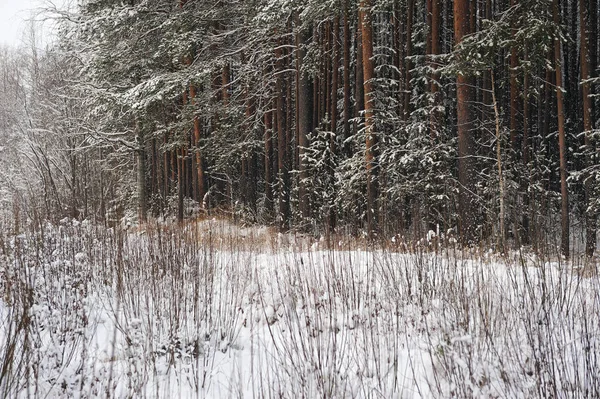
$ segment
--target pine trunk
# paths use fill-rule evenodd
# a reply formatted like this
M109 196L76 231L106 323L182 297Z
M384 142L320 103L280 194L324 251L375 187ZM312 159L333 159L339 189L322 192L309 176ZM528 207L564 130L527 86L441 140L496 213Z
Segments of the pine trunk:
M331 103L330 107L331 113L331 130L333 133L330 140L331 163L330 168L330 181L332 190L335 190L335 175L337 147L336 143L337 137L337 123L338 119L337 100L338 82L339 60L340 49L339 42L339 17L336 15L333 22L333 33L332 38L333 44L332 75L331 92L330 97ZM335 199L335 192L329 205L329 224L330 232L334 232L336 225Z
M404 120L408 120L411 110L411 75L412 63L410 58L412 55L412 36L413 22L414 4L414 0L408 0L407 5L407 12L406 35L405 39L406 43L405 62L405 72L404 95Z
M439 105L439 73L436 71L438 62L437 58L441 53L440 38L441 16L441 7L440 0L432 0L431 11L430 39L431 43L431 56L430 64L433 71L431 76L430 89L432 100L432 107L433 107L430 118L430 134L432 142L436 142L438 125L440 122L440 114L437 109Z
M458 147L459 198L460 236L464 243L472 243L475 237L475 221L473 213L473 209L474 205L473 201L475 188L472 163L473 148L472 139L472 123L470 109L471 96L470 81L465 75L458 73L457 78L457 113ZM465 36L469 34L470 22L468 17L469 11L469 0L454 0L454 21L455 43L459 44Z
M517 114L519 107L519 97L517 79L518 57L516 47L512 45L511 49L510 62L510 141L513 152L517 150L517 132L518 128L517 121ZM514 41L517 30L513 22L511 30L511 36ZM510 3L511 7L516 7L517 3L517 0L511 0Z
M531 148L529 133L529 73L526 69L524 72L523 85L523 122L522 127L523 131L522 152L522 162L526 172L522 178L522 190L524 209L522 221L522 232L519 236L523 244L529 244L531 241L530 222L530 210L531 206L530 187L531 173L528 166L530 159L530 146ZM526 65L528 62L528 51L526 46L523 53L523 58Z
M287 210L289 204L287 192L286 177L286 155L287 145L286 140L287 136L286 131L286 118L285 87L283 73L284 68L283 57L283 53L280 44L275 51L277 70L276 86L277 122L278 156L278 216L279 226L281 231L286 231L288 227L288 214Z
M371 6L371 0L362 0L360 4L360 18L362 22L362 38L364 87L365 115L366 163L367 179L367 223L370 237L374 235L377 229L377 200L378 196L377 179L377 138L374 113L375 101L375 94L374 81L375 75L373 57L373 35Z
M355 79L355 91L354 95L355 99L355 118L359 118L364 110L365 109L364 80L363 51L363 43L362 34L363 36L362 19L359 14L358 25L356 33L356 56ZM358 124L355 122L355 133L358 133Z
M203 202L206 191L202 157L200 148L201 144L201 129L199 117L194 114L193 122L193 146L195 153L196 181L196 189L195 198L203 207ZM194 84L190 84L190 100L194 108L194 113L196 112L195 108L197 104L196 99L196 88Z
M344 143L344 153L348 158L350 155L350 146L347 142L351 134L350 130L351 108L351 86L350 79L351 57L350 53L351 39L349 16L349 7L348 0L345 1L344 24L344 45L343 49L344 65L343 77L344 83L344 101L343 114L344 137L343 135Z
M147 219L147 197L146 174L146 158L145 139L143 129L138 121L136 122L138 153L138 174L137 178L138 188L138 215L140 223L145 223Z
M178 193L178 221L182 222L184 218L184 171L183 148L176 150L178 154L177 159L177 171Z
M264 137L265 157L264 162L265 184L265 208L267 215L267 219L271 218L273 214L273 189L272 191L273 183L272 174L273 154L272 131L273 133L272 110L270 110L264 114L264 122L265 128ZM271 103L268 107L272 108Z
M590 78L589 45L589 35L588 26L589 19L586 1L579 0L580 36L580 45L582 92L583 120L583 124L586 152L586 163L588 167L593 167L593 155L589 153L592 149L592 141L591 137L593 126L592 104L590 87L590 83L586 80ZM591 258L594 254L596 246L596 214L593 210L593 205L594 179L587 175L584 182L586 209L585 215L586 221L586 255Z
M569 203L567 179L566 143L565 130L565 117L563 91L562 62L562 44L559 38L554 39L554 56L556 83L556 91L558 122L559 144L560 168L561 196L561 253L568 259L570 255L569 212ZM560 20L558 9L558 0L553 0L553 16L555 25L559 26Z

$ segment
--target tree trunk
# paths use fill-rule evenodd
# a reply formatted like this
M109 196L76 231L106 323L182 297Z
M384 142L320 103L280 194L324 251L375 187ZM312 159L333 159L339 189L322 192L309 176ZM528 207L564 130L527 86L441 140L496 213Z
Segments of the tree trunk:
M267 215L267 219L271 218L273 214L273 193L272 186L273 182L272 175L273 153L272 132L273 134L272 110L270 110L264 114L264 119L265 129L264 136L265 158L264 162L265 180L265 207ZM268 103L269 108L272 108L272 104Z
M333 45L332 73L331 94L330 93L331 102L330 108L331 112L331 130L333 133L330 140L331 163L330 168L330 177L331 189L335 191L335 175L337 147L336 143L337 137L337 123L338 119L337 100L338 82L339 60L340 49L339 42L339 17L336 15L333 22L333 33L332 37ZM335 231L336 223L335 200L335 193L329 205L329 227L331 232Z
M317 129L321 123L320 104L320 98L321 77L317 73L313 80L313 123L312 130ZM319 28L313 28L313 41L318 47L319 43Z
M246 147L242 155L242 170L240 184L240 188L243 204L248 207L249 205L253 210L255 207L255 188L256 184L252 178L253 149ZM251 124L252 118L255 113L254 105L250 96L250 88L248 83L246 81L244 90L245 104L245 121L243 125L245 131L251 132L252 128ZM242 55L243 62L245 62L244 56Z
M152 196L159 192L158 185L158 168L157 151L156 138L152 138L151 142L151 146L150 179L150 195Z
M592 145L592 141L591 136L593 128L592 101L590 95L590 83L585 81L590 78L589 46L589 35L588 26L589 19L586 1L579 0L580 38L580 56L582 88L583 124L586 152L586 167L593 167L593 157L590 153ZM586 243L586 255L591 258L594 254L596 246L596 214L592 207L594 187L594 179L587 175L584 182L585 195Z
M519 107L519 97L517 79L517 73L516 69L518 66L518 57L516 47L512 45L511 49L510 62L510 141L513 152L517 150L517 132L518 128L517 119L517 114ZM511 36L514 41L517 30L514 21L511 25ZM511 7L516 7L517 0L511 0L510 3Z
M473 146L472 141L472 123L470 109L471 96L470 81L465 75L458 73L457 78L457 122L458 138L459 198L460 236L464 243L472 243L475 237L475 221L473 209L475 205L473 201L475 188L472 163ZM469 9L469 0L454 0L454 20L455 42L458 45L469 32L470 23L468 17Z
M408 0L407 5L407 17L406 34L405 41L406 39L405 68L404 107L404 121L408 120L411 110L410 104L411 96L411 75L412 63L410 58L412 55L412 36L413 22L414 4L414 0Z
M333 130L330 128L331 120L330 98L331 90L331 60L330 56L331 44L331 26L330 22L326 22L325 24L323 46L324 63L323 68L323 77L322 98L323 114L325 117L326 122L322 130L329 131Z
M356 56L355 79L355 118L359 118L364 110L365 109L364 80L363 52L362 25L362 19L359 14L358 25L356 33ZM355 123L355 133L358 133L358 123Z
M286 86L285 99L286 111L285 122L286 120L285 129L286 138L285 141L286 145L284 162L285 166L284 182L286 189L286 197L285 197L288 222L291 226L291 202L290 204L292 182L291 184L291 175L294 153L292 145L294 138L294 131L292 128L292 123L297 123L294 119L294 110L293 101L298 101L293 96L293 89L295 77L293 73L286 73ZM293 58L292 56L293 36L289 35L289 40L287 44L287 48L285 60L286 69L290 71L293 69ZM289 27L289 32L293 31L291 24Z
M499 248L502 253L504 253L506 249L505 238L506 240L505 225L505 193L503 173L502 162L501 139L500 118L495 93L495 85L493 71L490 71L491 81L491 90L495 121L496 143L496 152L499 187Z
M554 42L554 58L555 66L557 107L558 117L559 146L560 162L561 200L561 253L568 259L570 255L569 214L569 204L567 180L566 140L565 133L565 121L563 91L562 64L562 44L559 38L556 38ZM553 0L553 18L556 26L560 25L560 20L558 12L558 0Z
M394 98L399 99L403 98L402 91L403 86L402 82L403 76L403 69L402 65L403 61L403 53L402 49L403 44L402 35L402 24L400 21L401 17L400 2L399 0L394 0L392 3L391 24L392 36L392 48L394 52L392 59L392 63L394 67L393 79L396 80L397 86L393 91L392 94ZM397 101L396 114L400 117L403 113L403 106L402 101Z
M304 224L309 215L309 202L308 193L305 186L308 175L304 158L305 150L308 145L307 135L312 131L312 110L313 106L312 101L313 94L312 89L313 84L307 73L302 71L306 50L304 46L308 45L310 37L308 30L303 30L298 33L298 43L297 52L298 68L297 73L299 74L298 99L298 116L299 136L298 140L299 152L299 203L300 211Z
M222 96L222 100L224 105L227 106L229 105L229 101L230 97L229 93L230 77L230 70L229 63L225 63L222 70L221 84Z
M300 171L300 124L300 80L302 65L299 52L301 46L300 35L298 31L295 36L295 66L294 97L295 112L294 119L295 123L294 139L292 170ZM301 23L297 13L294 16L294 22L296 30L301 29ZM299 173L298 175L298 179L294 182L298 188L299 196L298 194L299 208L300 211L300 192L301 186Z
M430 118L430 134L432 142L436 142L438 125L440 122L440 114L437 109L439 102L439 74L436 70L438 61L436 57L441 54L440 38L441 16L441 7L440 0L429 0L432 2L431 9L430 29L431 53L432 56L430 62L431 67L433 71L431 76L430 89L432 100L432 110Z
M136 122L138 153L138 174L137 178L138 182L138 216L140 223L145 223L147 220L147 196L146 173L146 158L145 139L143 129L138 121Z
M522 190L524 209L522 223L522 234L519 235L522 243L528 245L531 241L530 222L531 197L530 199L531 172L528 166L530 159L530 152L531 148L529 133L529 70L524 70L523 87L523 130L522 153L522 161L526 172L522 179ZM522 54L526 65L528 64L528 51L526 46Z
M343 72L344 88L343 126L344 136L343 135L344 142L344 153L348 158L350 155L350 146L347 142L351 134L350 129L351 109L350 111L351 103L351 92L350 79L351 57L350 53L351 39L349 20L349 7L348 0L345 1L344 22L344 37L343 56L344 68Z
M477 31L477 0L469 0L469 32L472 33Z
M177 171L178 193L178 221L182 222L184 218L184 171L183 148L176 150L177 156Z
M278 149L278 216L279 226L281 231L286 231L288 227L288 210L289 202L286 182L287 178L286 161L285 163L287 146L286 139L286 113L285 92L283 72L284 68L283 57L283 53L279 45L275 51L277 75L276 81L277 127Z
M598 0L589 0L588 16L589 20L588 27L589 32L588 39L589 44L588 47L588 57L590 65L589 68L591 78L597 77L597 69L600 60L598 56L598 36L600 32L598 32L599 27L598 24ZM596 120L600 117L597 113L598 109L594 100L592 101L591 108L592 119ZM595 95L594 87L590 86L590 93Z
M163 202L167 202L166 201L170 193L169 174L170 159L169 161L170 152L165 150L163 156L163 192L162 194L163 198ZM163 144L166 148L168 141L168 133L165 133L163 140Z
M376 233L377 227L377 200L378 196L377 177L377 135L375 129L374 105L375 95L374 81L375 75L373 57L373 30L372 25L371 0L361 0L360 5L360 18L362 22L362 45L364 85L366 154L365 154L367 178L367 222L369 233L371 237Z
M196 88L194 84L190 84L190 101L194 107L193 128L194 133L193 138L193 145L195 153L196 178L197 180L195 198L199 203L202 208L203 205L204 197L206 193L203 163L200 147L201 143L201 129L199 117L195 114L196 110Z
M425 53L427 57L427 63L431 64L430 60L431 60L430 56L432 53L432 32L433 28L432 25L432 21L433 7L432 0L425 0L425 18L427 29L426 42L426 46Z

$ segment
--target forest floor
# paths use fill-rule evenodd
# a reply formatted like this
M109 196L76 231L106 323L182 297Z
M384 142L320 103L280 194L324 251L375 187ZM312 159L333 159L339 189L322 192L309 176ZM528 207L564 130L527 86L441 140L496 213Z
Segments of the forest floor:
M108 229L66 220L60 225L37 226L16 235L0 235L0 397L42 398L138 397L159 398L463 398L600 397L600 286L595 264L584 268L523 253L500 258L490 253L467 253L447 246L432 252L426 245L406 252L389 249L357 249L342 241L331 244L275 234L267 229L245 229L220 221L132 230Z

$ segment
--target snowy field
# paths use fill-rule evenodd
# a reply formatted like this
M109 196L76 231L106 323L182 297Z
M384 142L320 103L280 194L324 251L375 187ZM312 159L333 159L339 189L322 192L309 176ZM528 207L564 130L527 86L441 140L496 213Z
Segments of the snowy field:
M368 250L342 241L330 245L271 233L266 229L242 229L217 221L177 227L159 227L128 231L106 229L65 221L59 226L45 225L10 236L3 227L0 241L0 397L33 398L457 398L600 398L600 285L593 265L582 268L524 254L502 259L486 254L464 254L444 245L437 252L424 247L402 252L394 248Z

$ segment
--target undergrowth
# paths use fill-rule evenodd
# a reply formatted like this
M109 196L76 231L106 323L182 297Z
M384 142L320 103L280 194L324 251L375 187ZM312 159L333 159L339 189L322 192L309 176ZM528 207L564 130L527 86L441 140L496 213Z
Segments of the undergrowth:
M373 246L342 237L318 241L299 236L277 234L267 229L238 228L222 220L180 225L152 225L142 229L105 228L66 220L59 225L30 223L15 232L13 225L0 225L0 351L0 397L138 397L351 398L416 397L499 398L600 397L599 361L600 313L599 286L595 266L582 260L560 261L558 257L517 253L501 256L481 250L464 251L449 242L423 242L410 245L397 241Z

